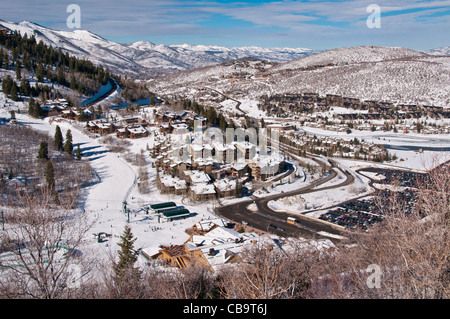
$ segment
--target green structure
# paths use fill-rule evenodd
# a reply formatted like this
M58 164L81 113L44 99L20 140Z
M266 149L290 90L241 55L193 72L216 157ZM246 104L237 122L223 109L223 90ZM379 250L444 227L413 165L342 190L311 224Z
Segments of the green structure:
M150 205L150 208L154 210L155 211L162 209L173 207L176 207L176 204L173 202L164 202L166 203L162 203Z

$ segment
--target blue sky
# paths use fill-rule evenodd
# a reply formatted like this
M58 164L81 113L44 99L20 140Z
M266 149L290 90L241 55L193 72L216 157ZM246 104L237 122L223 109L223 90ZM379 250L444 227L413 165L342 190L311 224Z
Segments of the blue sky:
M18 0L13 2L1 1L0 6L0 19L16 22L27 20L48 27L61 30L69 30L66 24L67 17L71 14L66 12L68 4L78 4L81 9L81 28L88 30L110 40L125 43L143 40L159 44L201 44L227 46L298 47L317 49L328 49L361 45L401 46L419 50L441 47L450 45L450 0L348 0L340 1L298 0L275 1L257 0L249 1L215 0L208 1L192 0L133 0L129 1L115 0L88 1L84 0L60 0L50 1ZM368 28L367 20L371 13L366 10L371 3L380 7L380 28Z

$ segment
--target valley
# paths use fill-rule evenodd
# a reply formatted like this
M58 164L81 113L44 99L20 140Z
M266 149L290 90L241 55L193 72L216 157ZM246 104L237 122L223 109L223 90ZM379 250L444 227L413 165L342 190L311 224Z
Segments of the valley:
M29 22L15 23L0 20L0 25L10 31L0 36L4 44L0 49L0 125L2 130L20 132L20 128L37 132L26 167L18 160L0 160L1 203L3 235L15 234L23 219L11 217L22 212L21 193L33 198L48 190L53 198L44 208L47 212L59 209L68 188L76 189L74 203L68 209L70 220L87 219L91 226L70 249L89 259L93 281L102 282L107 262L115 259L129 229L136 238L132 242L136 266L146 271L172 275L170 280L201 265L214 274L224 274L244 260L248 249L261 246L295 259L312 250L318 261L357 245L390 222L416 217L425 222L432 211L423 197L436 189L450 164L450 58L444 49L424 52L397 47L361 46L322 51L307 49L222 48L217 46L157 45L143 41L126 44L115 43L82 29L71 32L52 30ZM33 241L15 238L2 241L0 248L0 271L24 267L24 261L2 268L2 261L10 262L10 254ZM9 150L3 145L3 159L20 153L15 145ZM38 140L50 150L45 156L36 155ZM66 166L66 161L83 168L85 176ZM391 209L398 208L401 218L390 218ZM52 162L58 168L56 176L48 174ZM56 142L58 129L65 143L63 147ZM19 243L18 249L11 249L9 243ZM392 199L400 201L399 207L390 203Z

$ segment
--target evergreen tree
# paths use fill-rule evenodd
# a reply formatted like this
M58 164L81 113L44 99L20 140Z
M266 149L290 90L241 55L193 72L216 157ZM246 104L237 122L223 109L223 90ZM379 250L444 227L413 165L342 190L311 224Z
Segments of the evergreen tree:
M48 187L53 190L54 188L55 183L54 174L54 170L53 166L52 161L48 161L47 164L45 173L46 177L46 182Z
M77 86L75 77L74 73L71 74L70 83L70 89L73 90L77 89Z
M47 160L49 159L48 154L48 143L44 141L42 141L40 145L40 149L39 149L37 158L41 159L45 159Z
M20 65L19 61L16 61L16 71L15 69L16 74L16 78L18 81L22 79Z
M69 129L66 134L66 140L64 144L64 151L70 155L74 154L73 153L73 149L72 138L71 130Z
M64 150L63 145L63 138L61 130L59 126L57 125L55 130L54 141L55 147L58 151L62 151Z
M14 101L18 101L18 96L17 87L15 83L14 82L11 88L11 100Z
M28 80L24 78L22 78L20 85L20 86L19 90L21 94L25 96L29 96L31 93L31 88L30 84Z
M29 104L28 110L28 114L34 117L33 110L34 112L34 99L31 97L29 100L28 106Z
M38 102L36 101L31 97L29 100L29 105L28 114L33 117L37 118L39 117L41 112L40 111L40 107Z
M80 144L78 142L77 146L76 157L79 161L80 160L82 156L80 148Z
M44 68L42 64L43 63L39 63L37 67L36 73L37 81L39 82L43 82L44 80Z
M133 235L131 231L131 227L129 225L125 225L124 232L122 236L121 235L121 240L118 244L120 248L118 252L119 257L119 261L116 263L114 268L116 275L120 275L120 272L127 269L133 268L135 263L138 258L138 252L134 248L134 244L137 238L133 238Z
M63 85L65 84L65 74L64 69L63 67L59 67L58 72L57 80L58 84Z
M126 225L123 234L119 243L120 249L118 252L119 258L118 262L113 264L113 272L114 270L113 279L117 296L121 298L125 297L128 298L137 298L141 297L141 271L134 266L138 258L139 252L135 250L134 245L136 238L134 238L129 225Z

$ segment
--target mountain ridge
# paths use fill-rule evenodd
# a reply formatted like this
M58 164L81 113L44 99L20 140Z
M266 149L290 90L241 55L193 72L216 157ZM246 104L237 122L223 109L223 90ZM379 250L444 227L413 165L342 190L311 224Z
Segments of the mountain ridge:
M0 25L14 31L18 31L22 34L35 35L37 40L61 49L75 55L88 58L94 63L101 63L116 73L125 73L136 76L149 74L155 76L163 74L181 71L217 64L246 57L251 57L268 60L275 62L283 62L292 60L321 51L303 48L276 48L270 49L251 46L245 47L235 47L229 48L213 45L191 45L187 44L173 45L155 44L151 42L142 40L127 44L116 43L89 31L78 29L70 31L53 30L29 21L24 21L17 23L0 20Z
M218 91L235 99L250 99L258 102L263 95L314 93L324 96L330 94L366 100L391 101L395 104L417 104L450 107L450 57L430 54L399 47L358 46L330 50L307 56L296 60L262 66L258 62L242 63L238 62L224 64L170 74L148 82L149 90L162 94L199 99L205 87Z

